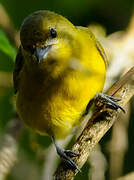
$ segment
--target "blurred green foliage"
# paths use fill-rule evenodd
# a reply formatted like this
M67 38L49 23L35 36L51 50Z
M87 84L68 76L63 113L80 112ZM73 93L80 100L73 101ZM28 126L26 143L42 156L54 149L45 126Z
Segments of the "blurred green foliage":
M11 45L4 32L0 29L0 51L4 52L4 53L10 57L13 61L15 60L16 52L15 48Z
M0 29L0 59L1 57L0 64L0 71L7 71L5 72L12 71L14 62L13 64L16 55L16 51L15 49L10 43L4 32ZM5 88L4 90L0 89L3 93L0 93L3 95L0 95L0 132L3 132L4 130L7 126L8 122L13 116L13 106L11 101L12 95L13 97L13 92L12 88Z
M7 127L8 126L8 122L12 119L14 113L13 106L11 102L11 99L13 95L13 90L11 89L6 89L5 88L4 93L1 97L0 95L0 133L4 131Z

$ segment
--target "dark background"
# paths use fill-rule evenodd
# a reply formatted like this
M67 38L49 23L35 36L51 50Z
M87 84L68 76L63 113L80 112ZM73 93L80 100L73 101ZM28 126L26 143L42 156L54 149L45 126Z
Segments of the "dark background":
M6 8L12 20L17 28L19 28L24 18L29 14L35 11L43 9L46 9L57 12L66 17L76 25L80 25L87 26L89 23L94 22L98 22L106 27L108 33L124 29L127 25L129 19L131 15L132 14L134 1L132 0L82 0L84 1L78 0L25 0L21 1L15 0L1 0L2 3Z

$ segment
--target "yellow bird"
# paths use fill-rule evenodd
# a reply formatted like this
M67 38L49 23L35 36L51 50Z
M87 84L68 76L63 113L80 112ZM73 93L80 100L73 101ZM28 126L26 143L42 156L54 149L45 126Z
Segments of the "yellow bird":
M21 120L27 125L35 131L43 135L47 135L51 136L55 144L57 152L62 159L68 163L71 167L79 170L78 166L74 163L70 157L73 155L78 155L77 153L67 150L63 150L56 144L56 138L63 138L67 136L75 125L78 125L88 109L90 101L94 98L96 94L102 91L104 84L106 73L106 59L104 51L98 40L95 37L89 30L88 28L74 26L72 23L62 16L53 12L42 10L43 11L38 11L27 17L24 21L21 27L20 36L21 44L17 54L14 72L13 76L15 93L16 93L16 107ZM118 109L118 104L113 101L114 99L102 94L97 94L103 96L104 99L108 99L108 104Z

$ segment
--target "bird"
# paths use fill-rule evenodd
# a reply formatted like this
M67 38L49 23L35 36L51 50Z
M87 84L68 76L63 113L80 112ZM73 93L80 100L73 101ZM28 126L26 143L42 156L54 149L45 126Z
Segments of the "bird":
M80 171L80 169L72 159L71 156L79 156L79 154L70 150L65 150L59 147L57 143L57 139L63 139L70 134L73 128L79 125L90 109L90 104L94 98L100 96L106 101L103 101L116 109L121 108L115 101L118 100L102 93L105 81L106 74L107 60L106 55L103 48L92 32L88 28L80 26L75 26L66 18L54 12L46 10L40 10L29 15L22 24L20 30L20 39L21 43L16 56L15 65L13 74L14 90L16 98L16 107L19 117L25 124L36 132L42 135L47 135L51 137L55 145L58 154L70 168L76 169Z

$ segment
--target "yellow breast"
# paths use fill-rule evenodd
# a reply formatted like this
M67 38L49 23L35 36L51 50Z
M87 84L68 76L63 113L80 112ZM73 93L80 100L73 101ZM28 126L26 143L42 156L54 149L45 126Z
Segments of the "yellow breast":
M96 93L101 91L103 87L104 83L105 75L105 66L103 61L98 54L98 61L94 61L93 68L90 67L89 71L84 71L75 70L72 72L68 72L64 79L60 79L55 82L53 80L48 82L44 81L46 77L40 81L39 78L34 78L40 76L37 74L33 74L29 75L26 71L23 71L23 81L21 82L21 86L20 90L17 95L17 108L21 118L25 123L33 129L42 134L54 135L58 138L62 138L69 134L72 129L72 127L78 123L89 101L94 97Z

